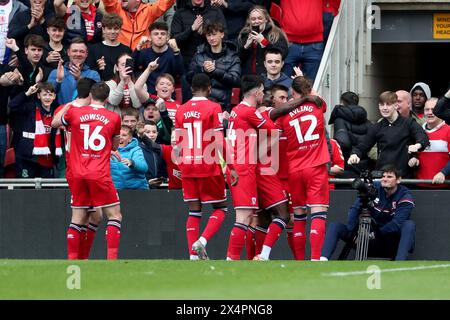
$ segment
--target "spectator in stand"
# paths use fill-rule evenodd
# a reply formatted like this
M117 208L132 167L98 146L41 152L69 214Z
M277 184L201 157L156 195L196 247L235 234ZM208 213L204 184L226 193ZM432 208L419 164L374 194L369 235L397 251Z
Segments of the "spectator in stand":
M446 123L450 125L450 88L445 94L444 96L439 99L433 111L433 114L438 117L445 121Z
M128 46L124 45L117 40L123 23L121 17L114 13L104 15L102 22L102 27L103 41L92 45L89 48L89 54L87 59L87 63L91 69L96 70L100 75L101 79L106 80L104 81L111 80L114 76L114 64L115 66L119 57L120 56L125 53L131 56L132 52Z
M68 62L67 46L62 43L64 37L65 31L65 23L63 19L58 17L54 16L47 21L47 27L46 31L48 35L49 42L45 44L43 56L45 57L43 64L45 68L52 70L57 68L58 63L61 59L65 62Z
M133 130L129 127L122 124L120 132L120 139L119 146L116 152L112 153L110 162L111 168L111 175L115 188L119 190L124 189L149 189L148 183L145 176L148 169L142 150L137 139L133 137Z
M324 30L323 35L323 39L324 45L326 45L331 29L333 22L334 18L338 15L341 2L341 0L323 0L323 26Z
M151 46L152 47L140 50L136 50L133 56L135 60L135 71L145 71L149 64L157 59L155 68L148 77L146 81L147 89L149 93L154 94L156 80L162 73L169 73L175 78L183 74L183 59L175 39L169 39L168 25L166 23L156 22L150 26L150 38Z
M155 122L150 120L146 120L145 122L138 122L137 127L137 131L138 139L141 143L140 144L141 149L142 147L143 154L148 167L148 170L145 175L149 185L150 189L156 188L162 184L167 177L167 173L166 169L165 164L162 158L162 154L161 145L157 144L156 141L158 133L157 126Z
M254 6L249 13L245 26L241 30L238 37L238 44L240 56L242 64L242 75L255 74L259 75L265 72L264 63L264 52L269 47L277 47L282 53L283 60L285 58L288 52L288 39L284 31L277 27L274 23L267 10L261 6ZM293 67L292 65L288 75L290 76Z
M149 27L152 23L166 12L175 2L175 0L158 0L152 4L147 4L141 3L141 0L125 0L121 1L113 0L103 0L103 2L106 12L111 13L116 13L123 19L123 24L121 32L118 39L121 43L129 47L134 51L144 35L147 39L149 35Z
M228 40L236 42L240 31L245 25L248 13L253 6L256 5L261 4L262 1L258 0L211 0L211 5L222 9L225 18L227 22L228 28Z
M207 44L203 44L198 47L197 53L192 61L187 77L189 84L196 73L205 73L211 80L212 87L209 98L220 103L223 111L231 112L231 105L230 107L232 87L240 87L240 81L241 73L240 60L236 50L235 43L223 41L224 37L224 27L221 22L211 22L205 26L204 32L207 39Z
M226 28L227 24L221 9L216 7L211 6L210 2L206 0L186 0L185 4L177 9L173 18L171 29L172 38L174 38L181 50L181 54L183 58L185 71L189 70L191 62L197 51L199 45L206 43L204 28L207 24L214 21L221 22L225 28L224 33L227 34ZM185 76L181 77L182 87L182 97L183 103L189 100L192 96L191 88L186 80Z
M300 67L306 78L314 82L321 60L324 51L323 32L323 5L322 1L299 0L281 0L280 4L283 12L281 25L286 33L290 43L289 51L288 55L285 59L284 72L290 77L294 66L302 65Z
M8 31L11 27L12 23L17 17L21 12L28 10L28 9L24 4L17 0L0 0L0 54L0 63L7 64L12 58L10 49L5 46L5 42L7 38Z
M171 143L171 130L173 126L173 123L169 116L167 109L163 100L159 99L156 101L150 97L141 107L143 115L144 121L150 120L155 122L157 124L158 132L158 136L155 143L170 145Z
M274 47L266 50L264 54L264 65L266 72L261 75L264 81L264 88L266 92L271 89L273 85L281 85L291 89L293 79L282 72L282 70L284 63L282 52L278 48ZM295 67L295 72L296 76L302 76L301 70L297 67ZM289 90L289 98L291 94Z
M54 173L53 168L55 157L62 155L62 151L59 137L55 137L58 130L50 128L53 117L53 113L56 107L54 103L56 96L53 86L47 82L34 85L28 88L26 92L22 92L12 99L9 104L9 108L14 115L13 136L13 145L15 152L15 156L16 176L22 178L32 178L36 177L49 178L54 178ZM52 150L52 145L56 147L56 150Z
M179 102L172 99L172 96L175 90L175 80L170 74L166 73L160 75L156 80L156 95L150 95L145 89L145 82L148 75L150 69L146 69L136 82L135 87L136 92L142 103L146 102L150 98L156 100L161 99L163 100L168 111L170 119L174 121L176 112L180 105Z
M107 109L115 112L120 115L124 109L132 108L139 109L141 104L135 90L135 81L133 73L133 69L131 66L127 66L126 62L128 59L132 59L130 54L122 53L118 58L116 63L114 66L115 71L113 79L106 82L110 89L109 97L107 105Z
M419 83L414 84L410 92L412 97L412 110L419 118L423 118L424 116L424 109L426 101L431 98L431 91L428 85L422 82L417 82Z
M61 59L56 70L52 70L47 80L54 85L57 95L58 104L64 104L74 100L78 94L76 89L77 87L77 82L81 77L93 79L97 82L100 81L100 76L95 70L91 70L85 62L88 54L88 48L85 42L82 38L74 38L69 45L67 53L70 61L64 64Z
M16 17L11 22L8 32L8 38L14 38L18 44L20 48L23 49L25 37L30 34L34 34L44 36L47 22L49 19L55 15L54 11L52 7L46 6L46 0L30 0L30 7L26 10L18 13Z
M11 92L12 87L19 86L23 84L23 78L19 71L7 65L0 64L0 178L3 178L5 156L8 144L7 137L8 109L8 103Z
M338 143L335 139L330 139L330 142L332 147L332 151L330 157L331 160L329 172L329 178L334 178L337 176L341 176L344 172L345 163L343 154L341 149ZM336 188L335 187L334 183L329 183L329 190L333 190Z
M409 165L413 167L418 167L415 178L420 179L433 179L433 184L416 184L420 187L431 188L447 188L450 186L442 184L450 173L450 159L449 155L450 135L450 126L446 124L443 120L437 117L433 114L433 110L435 107L438 100L437 98L431 98L426 102L424 110L424 118L427 122L422 125L430 141L430 145L423 152L419 152L416 157L410 158Z
M359 105L359 98L357 94L349 91L342 94L340 98L341 104L335 106L330 116L329 123L334 125L334 138L341 147L345 161L345 177L354 177L359 176L359 173L355 172L347 163L353 147L357 146L362 141L369 131L373 124L367 119L367 113L365 109ZM362 154L361 157L360 162L356 165L359 170L367 170L373 167L367 154Z
M410 93L404 90L397 90L396 93L398 97L398 108L397 110L402 117L407 117L405 118L411 117L418 123L422 126L425 122L425 118L421 118L413 111L412 110L412 98Z
M398 97L394 92L386 91L381 94L379 98L379 109L382 116L382 120L373 125L368 132L357 145L352 148L351 154L348 160L348 164L356 164L360 162L361 157L369 152L372 147L377 143L378 153L378 158L375 169L379 170L387 164L394 164L398 169L402 177L408 178L412 178L412 171L408 164L411 154L424 150L429 144L429 140L426 134L420 125L411 118L402 118L397 111L397 106Z
M169 35L170 33L170 27L172 23L174 14L175 14L176 4L174 4L161 16L156 20L156 22L165 23L169 26ZM156 2L156 0L145 0L141 1L144 3L148 3L152 4Z
M43 49L45 45L44 39L38 35L33 34L26 36L24 43L25 47L23 51L16 43L15 39L7 39L5 43L6 47L8 48L18 57L19 63L18 69L24 79L23 90L27 90L31 86L47 78L48 74L48 70L43 68L41 61L43 54Z
M71 43L72 39L80 37L85 40L85 42L90 44L100 42L102 39L102 22L103 15L91 1L83 0L74 0L74 3L68 9L63 0L54 0L54 6L57 16L65 19L67 28L66 30L64 42L67 43Z
M133 133L133 137L138 138L136 130L137 124L139 120L139 113L136 109L130 108L127 109L123 110L121 116L123 126L124 125L126 125L130 127Z

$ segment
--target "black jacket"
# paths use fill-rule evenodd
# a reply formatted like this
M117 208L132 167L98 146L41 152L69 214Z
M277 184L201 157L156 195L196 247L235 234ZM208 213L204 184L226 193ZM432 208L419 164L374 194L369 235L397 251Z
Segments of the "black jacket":
M187 77L187 81L190 83L194 75L198 73L204 73L203 65L205 61L211 60L215 61L215 65L216 69L211 73L206 74L211 78L212 88L210 98L211 98L221 104L223 110L229 110L232 88L235 87L240 87L241 70L239 57L236 51L236 46L230 42L223 42L223 48L221 53L217 54L213 54L209 45L210 44L203 44L198 47L197 53L192 61Z
M377 170L382 169L385 165L390 164L394 165L401 173L402 177L407 178L412 177L412 171L408 164L410 156L408 153L408 146L419 142L422 146L421 152L429 145L429 140L427 135L421 126L413 118L405 118L399 115L396 121L389 123L387 119L383 119L372 126L357 146L353 147L352 152L360 157L368 153L375 143L377 144L378 154L378 159L376 165Z
M288 42L281 34L276 42L268 44L266 47L262 47L259 43L253 45L246 49L244 47L248 37L248 33L246 34L242 34L240 38L238 38L238 46L240 57L242 64L242 75L252 74L256 74L258 75L266 72L264 65L264 54L267 48L274 47L278 48L283 54L283 59L285 59L288 53ZM261 34L269 41L269 34L271 30L271 26L267 25L265 29Z
M347 161L351 153L353 147L359 144L372 126L372 124L367 118L367 112L363 107L355 105L348 106L336 105L333 110L330 116L329 123L334 125L334 138L339 144L343 153L345 161L346 171L352 171L348 166ZM369 169L369 163L370 161L366 153L361 159L361 160L357 167L361 170L365 170Z
M228 39L232 41L236 41L240 31L244 26L250 10L253 6L261 3L261 0L227 0L228 6L227 8L222 8L224 15L228 25Z
M439 99L436 105L433 110L434 115L439 118L443 120L448 124L450 125L450 99L443 96L443 97Z
M143 152L144 157L148 166L148 170L145 175L147 180L155 178L167 177L167 171L165 163L162 157L162 150L160 145L152 141L144 135L143 137L139 139L140 143L139 145Z
M68 9L71 10L71 14L67 20L65 33L63 42L68 45L73 38L80 37L86 40L87 39L86 24L80 10L76 5L73 5ZM102 13L97 9L94 24L94 34L93 38L88 42L92 44L102 41L102 24L101 22L103 17ZM81 23L68 23L72 21L79 22Z
M204 34L200 35L197 31L192 31L191 27L196 18L197 15L203 15L203 28L210 22L221 21L225 28L225 34L227 34L226 28L227 24L221 9L210 5L209 1L205 1L205 7L193 7L190 1L183 7L177 9L173 17L173 20L171 26L171 36L176 39L178 45L181 51L184 61L185 70L187 70L196 51L198 46L207 42Z

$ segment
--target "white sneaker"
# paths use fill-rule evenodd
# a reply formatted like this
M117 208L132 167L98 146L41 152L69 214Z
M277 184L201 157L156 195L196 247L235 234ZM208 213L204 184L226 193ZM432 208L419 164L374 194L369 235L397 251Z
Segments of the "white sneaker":
M196 252L200 260L207 260L209 259L205 248L202 243L198 240L195 242L194 243L192 247L192 250Z
M328 261L328 258L323 256L321 256L320 259L320 261Z

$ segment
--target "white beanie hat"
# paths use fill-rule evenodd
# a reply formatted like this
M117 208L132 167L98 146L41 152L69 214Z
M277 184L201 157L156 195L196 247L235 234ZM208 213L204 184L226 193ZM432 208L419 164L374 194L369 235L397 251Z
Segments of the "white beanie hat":
M419 82L415 84L414 84L410 92L411 96L417 87L418 87L424 92L427 98L427 100L431 98L431 91L429 86L423 82Z

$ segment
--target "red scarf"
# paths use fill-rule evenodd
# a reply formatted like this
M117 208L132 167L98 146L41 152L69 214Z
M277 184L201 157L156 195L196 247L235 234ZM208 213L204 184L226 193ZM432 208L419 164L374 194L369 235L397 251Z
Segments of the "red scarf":
M51 154L49 146L50 142L50 132L46 132L46 130L41 115L39 107L36 107L35 118L36 123L35 127L35 131L34 146L32 153L34 155L47 155ZM55 146L56 148L55 153L57 157L62 155L61 143L61 139L59 130L57 130L55 141ZM51 122L51 117L49 118L50 122ZM47 125L51 125L48 122Z

